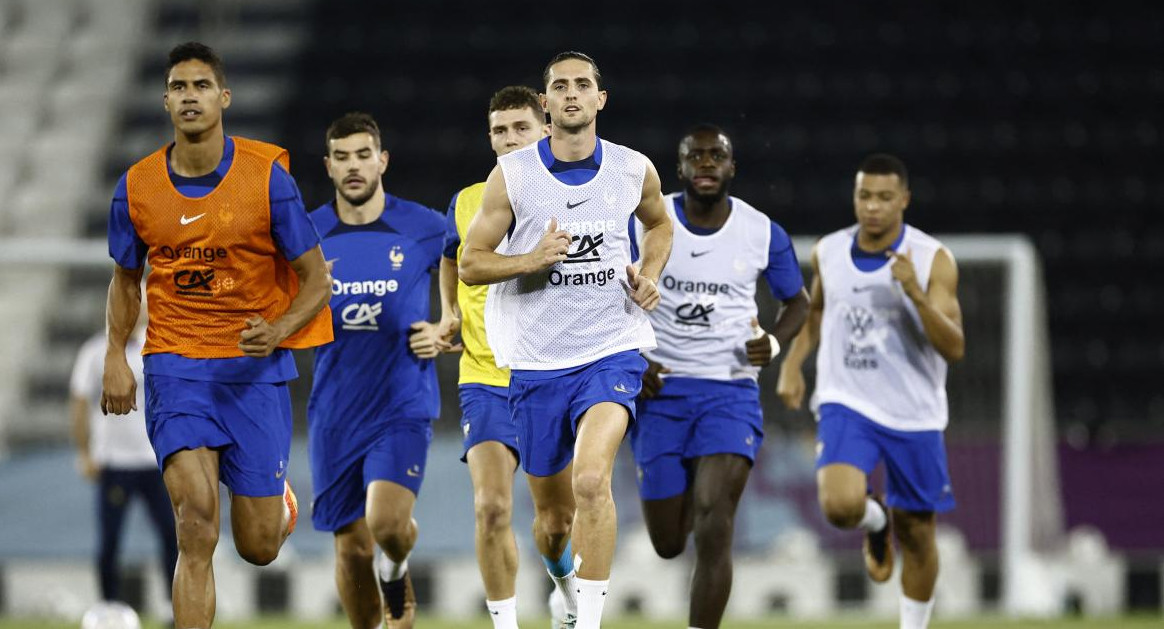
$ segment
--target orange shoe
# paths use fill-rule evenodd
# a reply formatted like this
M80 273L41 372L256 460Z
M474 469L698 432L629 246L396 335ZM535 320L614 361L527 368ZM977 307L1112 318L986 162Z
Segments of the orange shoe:
M288 481L285 480L285 490L283 496L289 515L287 529L288 537L294 530L297 522L298 512L298 505L297 498Z
M877 496L872 496L873 500L880 504L886 515L886 526L879 532L866 532L862 550L866 569L869 576L874 582L883 583L891 578L894 566L894 548L892 540L892 519L890 510L886 507L883 500Z
M398 580L387 582L379 579L384 607L384 629L411 629L414 625L416 605L416 599L409 572L407 572Z

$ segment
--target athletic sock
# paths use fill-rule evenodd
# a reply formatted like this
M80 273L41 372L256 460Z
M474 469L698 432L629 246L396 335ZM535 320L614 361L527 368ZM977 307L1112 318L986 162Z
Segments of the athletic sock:
M865 504L865 511L861 520L858 524L858 528L868 532L875 533L884 529L888 522L887 515L885 511L880 504L871 498L867 497Z
M609 580L603 580L599 581L576 578L576 590L578 597L578 612L576 629L599 629L604 605L608 590Z
M492 620L494 629L518 629L516 610L516 597L510 597L510 598L498 601L492 601L486 600L486 604Z
M549 575L554 582L557 589L562 593L567 614L577 616L578 611L575 563L571 542L568 541L560 557L555 560L542 554L542 559Z
M401 579L408 570L408 557L399 563L394 562L388 557L386 553L379 553L376 565L378 574L381 581L388 582L395 581Z
M933 606L933 597L929 601L923 602L917 601L903 595L900 601L900 629L927 629Z

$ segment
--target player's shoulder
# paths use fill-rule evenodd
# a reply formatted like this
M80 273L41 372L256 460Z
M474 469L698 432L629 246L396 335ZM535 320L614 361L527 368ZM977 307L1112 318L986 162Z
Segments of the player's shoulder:
M456 193L455 200L455 206L459 209L463 207L478 205L482 199L487 182L482 181L470 185L463 188Z
M253 155L274 161L288 153L286 149L275 144L267 142L239 136L231 136L231 139L234 143L236 153Z
M738 213L737 218L750 226L755 225L763 225L776 224L779 228L779 224L766 214L746 201L735 196L729 196L733 213Z
M329 201L308 212L308 216L320 234L325 235L339 221L332 201Z
M926 232L906 223L905 227L906 231L905 239L909 248L928 250L935 252L946 248L944 244L935 237Z
M857 223L826 234L819 239L814 246L813 250L818 259L836 251L848 251L859 227Z
M445 218L444 213L417 202L397 197L385 192L386 204L385 217L399 217L408 223L417 225L426 228L434 229L443 233Z

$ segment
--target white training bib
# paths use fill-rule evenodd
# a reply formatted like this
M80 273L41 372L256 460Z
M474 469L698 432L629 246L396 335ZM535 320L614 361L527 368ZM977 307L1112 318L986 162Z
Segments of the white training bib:
M824 294L824 307L817 360L817 382L812 404L814 411L827 402L842 404L891 429L908 431L943 430L948 422L946 383L947 364L926 337L916 308L892 275L891 263L871 272L860 271L852 260L851 251L858 227L852 227L824 236L817 246L817 257ZM932 262L942 243L907 224L904 237L897 251L901 253L910 252L919 284L928 287Z
M655 347L655 339L645 312L631 298L625 270L630 261L629 218L641 201L647 161L642 154L622 146L602 140L602 159L598 172L591 181L580 185L563 184L542 164L537 143L499 158L516 221L505 252L511 255L531 252L545 233L551 218L572 237L567 259L539 273L525 275L491 286L486 300L486 332L499 366L527 370L550 370L579 366L621 351Z
M647 357L671 369L668 375L718 380L757 379L760 368L749 364L745 344L753 335L751 322L758 312L755 297L757 279L768 266L772 226L768 217L739 198L730 197L731 212L725 224L712 235L693 234L677 218L675 200L682 192L667 196L667 210L673 221L674 235L671 255L659 281L661 303L649 316L657 338L657 348L647 353ZM643 225L636 220L636 237L641 248Z

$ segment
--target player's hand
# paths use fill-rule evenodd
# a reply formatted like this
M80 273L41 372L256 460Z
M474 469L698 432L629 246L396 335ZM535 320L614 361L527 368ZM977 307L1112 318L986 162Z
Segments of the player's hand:
M745 343L749 364L760 367L764 367L771 363L780 352L779 343L773 335L767 333L759 324L758 319L752 318L753 337Z
M137 383L125 357L121 356L107 356L105 360L100 407L103 414L123 415L137 409L136 400L136 393Z
M410 349L418 358L425 359L435 358L440 352L438 348L438 326L426 321L416 321L410 325L409 345Z
M912 251L908 250L902 254L890 250L885 253L891 261L891 271L894 279L900 283L907 296L914 300L924 295L916 276L916 271L912 261Z
M626 270L628 284L631 290L631 299L646 311L650 311L656 308L660 302L661 297L656 284L652 279L641 274L634 265L627 265Z
M802 406L806 387L803 374L799 368L789 368L786 362L780 371L777 386L777 394L785 406L792 410L799 410Z
M76 466L78 471L83 478L90 481L94 481L98 478L100 471L99 467L88 453L82 453L77 455Z
M441 319L438 325L437 334L437 347L440 352L447 353L453 353L463 351L463 343L454 343L453 340L460 331L461 327L461 319L453 315L444 315Z
M247 356L259 358L270 356L284 339L277 328L260 316L256 316L246 321L246 327L240 334L239 348Z
M664 384L664 380L661 378L660 374L670 373L670 369L667 368L660 363L652 361L644 356L648 366L643 375L643 384L640 396L645 399L657 396Z
M566 259L571 241L571 237L569 233L563 230L558 230L556 218L550 218L547 224L547 229L531 254L534 267L533 271L540 271L548 268Z

